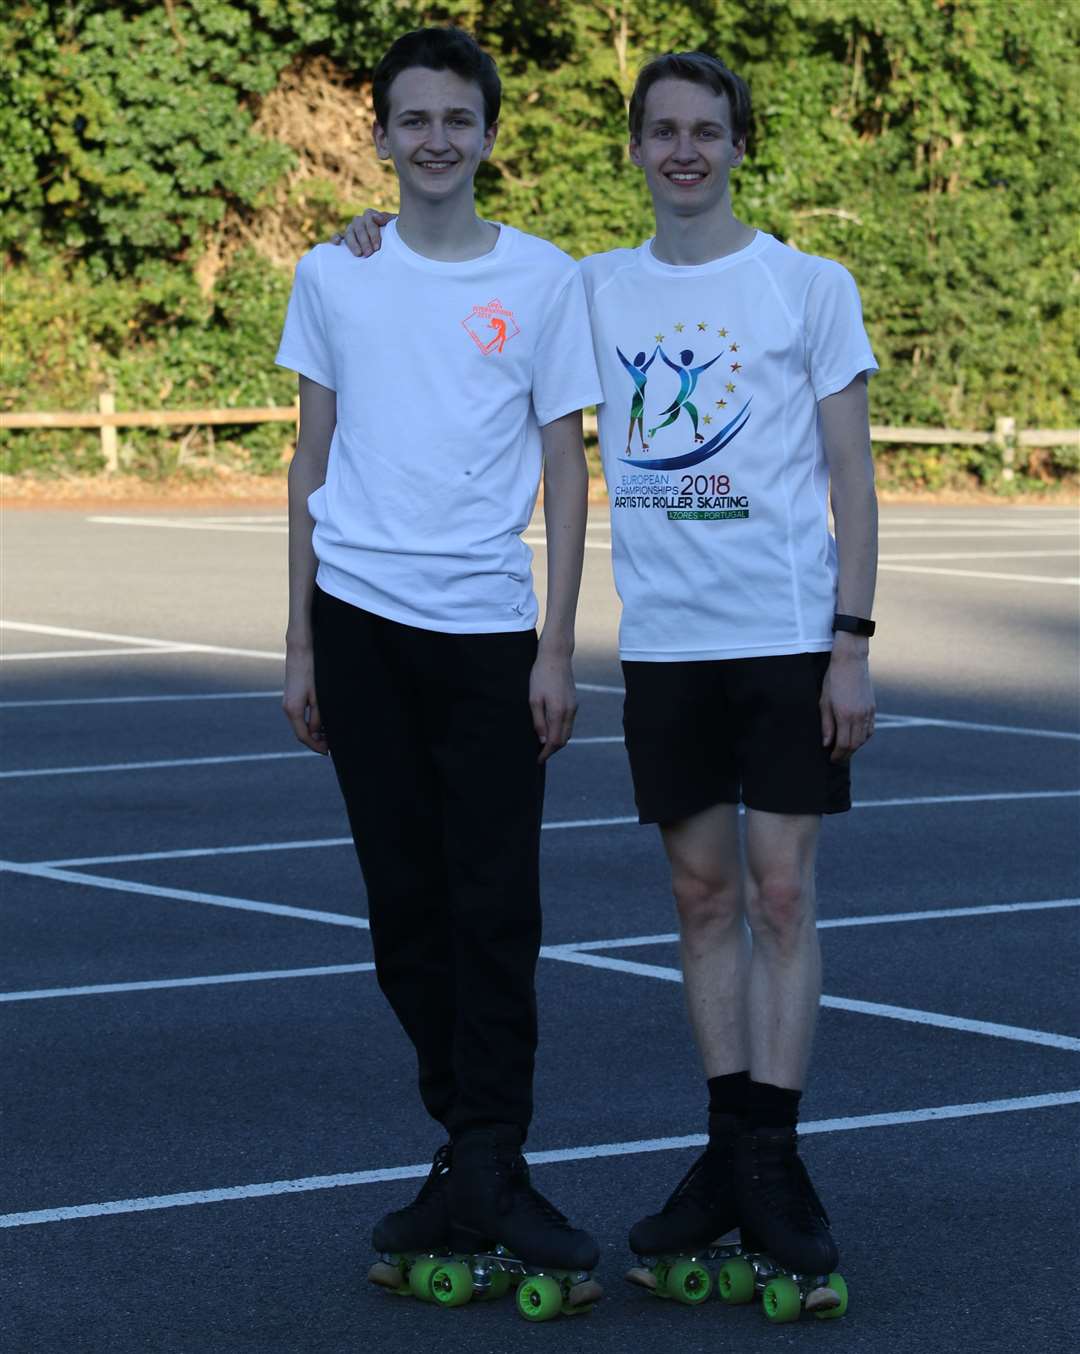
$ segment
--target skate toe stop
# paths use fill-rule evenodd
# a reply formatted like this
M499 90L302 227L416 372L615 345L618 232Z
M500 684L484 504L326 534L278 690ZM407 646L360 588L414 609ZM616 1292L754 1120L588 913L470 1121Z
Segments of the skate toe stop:
M603 1288L597 1281L590 1279L570 1287L566 1300L566 1305L570 1307L576 1307L597 1302L603 1295Z
M823 1287L814 1290L807 1295L805 1302L805 1309L809 1312L830 1310L839 1307L841 1303L841 1295L830 1287Z
M657 1280L655 1274L650 1270L639 1266L630 1268L626 1274L626 1280L633 1285L641 1287L654 1292L657 1287Z
M400 1269L383 1261L379 1261L372 1265L368 1274L369 1281L383 1287L396 1290L402 1288L404 1284L404 1279Z

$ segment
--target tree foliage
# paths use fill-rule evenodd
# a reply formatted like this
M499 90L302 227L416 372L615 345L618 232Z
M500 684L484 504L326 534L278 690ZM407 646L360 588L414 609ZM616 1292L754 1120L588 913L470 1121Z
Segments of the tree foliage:
M96 0L7 0L11 20L0 26L0 246L5 264L7 319L0 401L8 408L90 407L101 385L115 386L120 407L275 402L291 398L291 379L270 365L289 281L282 254L303 249L357 208L393 191L371 162L365 80L395 34L425 21L469 26L500 62L505 104L496 152L478 180L481 211L551 238L576 255L644 239L652 221L641 179L625 157L625 105L640 63L662 50L710 49L749 79L756 107L750 154L735 181L736 212L801 249L841 259L856 275L882 372L873 385L877 421L982 428L1008 413L1022 426L1069 426L1078 378L1075 247L1080 149L1077 66L1078 8L1068 0L698 0L452 0L437 6L387 0L146 0L121 6ZM323 158L266 113L283 90L326 89L328 62L337 72L340 136L318 132ZM8 464L93 462L93 439L82 434L7 435ZM233 436L240 455L267 469L281 457L282 429L258 428ZM924 479L945 473L939 453L894 458L898 470ZM989 475L994 457L966 451L953 469ZM137 463L156 442L135 435L126 442ZM349 143L367 178L348 169Z

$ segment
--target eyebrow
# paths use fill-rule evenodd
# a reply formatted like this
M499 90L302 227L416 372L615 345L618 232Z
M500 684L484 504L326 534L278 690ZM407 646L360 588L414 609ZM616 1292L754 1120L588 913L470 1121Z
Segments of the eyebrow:
M721 120L705 118L690 123L692 129L715 128L726 131L726 126ZM647 125L648 129L654 129L659 127L676 125L678 118L661 116L650 120Z
M457 107L444 110L445 116L462 116L477 117L478 115L473 109L466 107ZM396 116L401 117L424 117L429 116L432 110L424 109L403 109Z

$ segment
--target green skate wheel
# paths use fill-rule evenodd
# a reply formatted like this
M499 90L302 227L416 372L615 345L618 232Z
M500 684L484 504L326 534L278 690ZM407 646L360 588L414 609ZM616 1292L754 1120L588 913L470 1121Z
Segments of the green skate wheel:
M848 1290L844 1278L838 1273L831 1273L828 1278L827 1286L837 1293L840 1298L839 1306L830 1309L815 1311L814 1315L819 1319L835 1319L841 1317L846 1313L848 1306Z
M408 1275L408 1290L417 1298L424 1301L434 1301L431 1287L431 1280L433 1275L442 1266L443 1261L437 1258L425 1257L416 1260L410 1267Z
M775 1323L788 1323L798 1320L802 1303L800 1291L797 1284L791 1279L783 1275L771 1280L766 1286L762 1295L762 1303L766 1318Z
M547 1276L540 1275L527 1278L518 1287L516 1299L519 1312L527 1320L539 1322L549 1320L560 1314L562 1307L562 1295L560 1286L556 1280Z
M447 1307L457 1307L469 1302L473 1295L472 1275L468 1266L460 1261L452 1261L439 1265L431 1276L430 1283L431 1295L435 1302Z
M485 1288L478 1290L475 1294L476 1300L497 1300L507 1295L512 1287L512 1276L504 1270L494 1270L490 1276L490 1284Z
M751 1264L744 1259L736 1258L725 1262L717 1275L717 1288L720 1299L729 1305L740 1305L748 1303L753 1300L755 1289L755 1273Z
M712 1283L709 1273L700 1265L692 1261L685 1260L674 1263L668 1271L666 1278L666 1292L668 1296L683 1304L694 1305L705 1301L710 1295Z

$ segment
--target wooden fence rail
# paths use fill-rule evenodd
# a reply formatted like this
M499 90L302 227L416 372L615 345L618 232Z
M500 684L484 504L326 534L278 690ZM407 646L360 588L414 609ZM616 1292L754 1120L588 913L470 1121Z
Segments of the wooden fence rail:
M99 396L99 412L0 412L0 429L99 428L106 470L117 471L119 464L116 428L252 424L268 422L299 422L299 401L288 406L116 412L113 393L106 391ZM913 445L994 445L1001 449L1003 479L1011 480L1015 473L1015 454L1018 447L1048 448L1066 446L1080 448L1080 429L1017 429L1015 418L999 417L992 431L916 428L872 424L871 437L874 442ZM585 416L586 431L596 434L596 416Z

